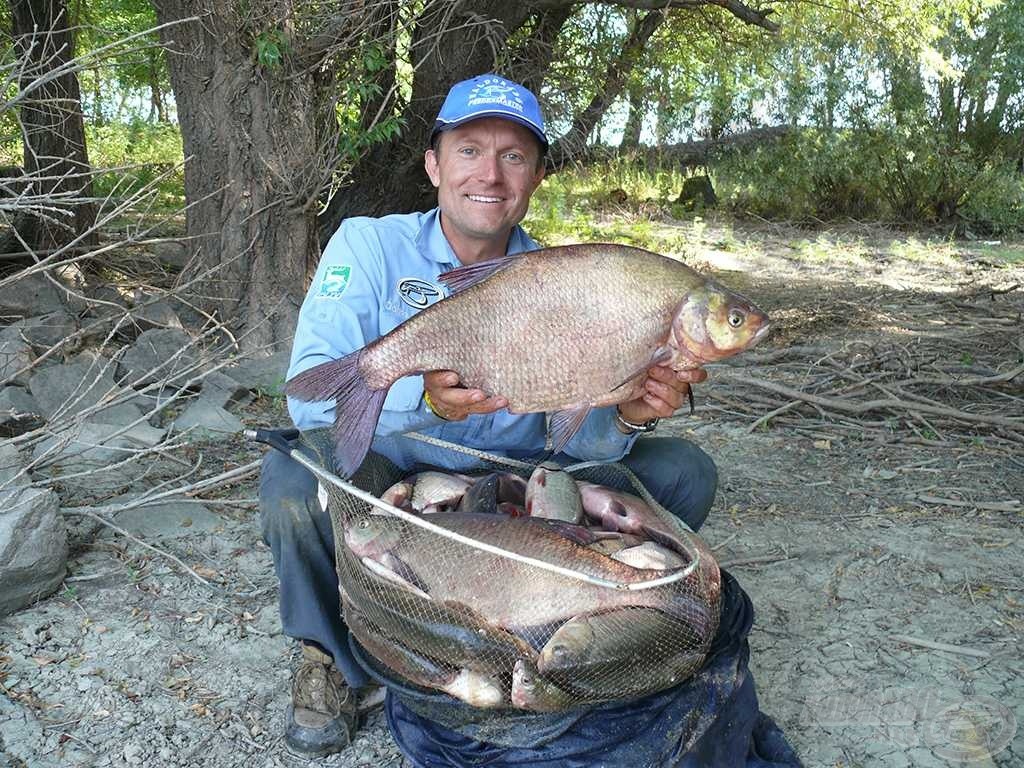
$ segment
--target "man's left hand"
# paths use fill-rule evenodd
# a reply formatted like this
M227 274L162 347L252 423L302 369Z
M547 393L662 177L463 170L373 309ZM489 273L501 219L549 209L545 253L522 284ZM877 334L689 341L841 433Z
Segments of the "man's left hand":
M669 418L686 402L691 383L700 383L707 378L706 370L699 368L675 372L669 366L655 366L650 369L644 383L644 391L638 398L618 404L618 409L623 419L635 424L640 424L655 418Z

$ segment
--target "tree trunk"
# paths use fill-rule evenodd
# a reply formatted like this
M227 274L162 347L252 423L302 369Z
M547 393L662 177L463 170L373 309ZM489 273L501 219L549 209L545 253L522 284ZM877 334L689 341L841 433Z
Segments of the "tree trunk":
M247 23L233 14L232 4L213 0L154 0L159 22L165 23L195 15L201 19L162 29L183 141L186 197L191 204L186 214L187 232L198 256L194 292L221 319L241 326L243 349L272 349L289 343L303 296L307 272L317 258L315 207L324 172L318 166L317 97L313 74L294 74L280 65L271 71L260 66L244 30ZM282 18L288 9L278 8Z
M628 89L628 113L619 150L634 150L639 147L642 128L642 121L645 110L642 88L634 82Z
M162 87L161 88L158 54L151 49L148 53L148 75L150 91L150 96L151 112L150 119L155 118L158 123L168 123Z
M91 171L86 148L79 82L73 70L37 86L22 103L19 114L24 148L24 168L30 195L50 198L46 204L49 210L44 217L25 209L15 216L14 231L0 241L0 253L23 253L27 244L31 252L52 251L76 242L76 250L97 246L98 238L93 230L97 207L88 199L92 197ZM69 63L74 57L74 41L63 0L11 0L12 27L18 56L22 63L18 87L25 89L37 78ZM34 260L26 256L26 264Z

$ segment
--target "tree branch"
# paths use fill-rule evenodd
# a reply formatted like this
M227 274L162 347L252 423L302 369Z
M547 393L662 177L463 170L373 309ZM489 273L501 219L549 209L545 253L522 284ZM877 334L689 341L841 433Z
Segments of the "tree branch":
M587 138L606 110L624 88L628 75L636 65L647 42L664 20L665 15L661 10L649 12L634 24L618 55L610 62L605 74L604 85L593 97L587 107L575 117L569 131L552 146L548 161L549 168L559 169L575 154L582 152L586 145Z
M651 11L664 11L674 9L694 9L710 5L721 7L745 23L760 27L774 33L779 31L779 26L767 19L775 9L757 10L737 0L598 0L606 4ZM574 0L540 0L532 4L534 8L548 10L575 5Z

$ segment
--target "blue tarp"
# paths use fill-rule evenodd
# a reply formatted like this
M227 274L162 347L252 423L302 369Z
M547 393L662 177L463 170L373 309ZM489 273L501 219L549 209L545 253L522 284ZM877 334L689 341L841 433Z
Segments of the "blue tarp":
M799 768L801 763L775 723L759 710L754 681L748 668L749 650L747 638L755 616L750 599L735 580L723 570L720 626L706 663L696 675L678 687L637 700L593 706L560 714L491 713L470 707L450 697L404 686L389 678L352 642L356 656L371 675L390 687L385 707L391 734L410 763L418 768L523 768L623 768Z

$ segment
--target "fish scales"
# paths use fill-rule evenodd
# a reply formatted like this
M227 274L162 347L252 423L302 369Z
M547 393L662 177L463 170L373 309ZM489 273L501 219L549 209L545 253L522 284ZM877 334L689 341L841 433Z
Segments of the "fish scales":
M513 413L553 410L580 403L602 405L622 400L622 391L610 392L647 365L654 350L668 339L675 310L687 292L707 280L681 263L647 252L620 246L605 246L596 251L567 246L536 255L526 254L490 278L462 292L459 302L443 301L428 308L369 347L359 367L369 383L386 386L398 378L421 370L456 369L464 385L503 395Z
M296 374L285 387L288 395L304 401L335 401L335 457L340 473L351 477L367 453L390 386L402 377L432 370L456 370L463 385L505 398L512 413L560 412L551 422L552 450L561 450L581 424L587 409L628 401L642 394L645 371L653 364L667 364L676 370L691 369L735 354L756 344L769 330L768 317L746 299L675 260L633 247L609 244L586 244L545 249L459 268L442 277L457 293L419 312L387 334L337 360L325 362Z
M594 612L625 606L652 606L688 618L706 613L706 607L670 587L632 592L610 589L540 570L534 566L461 545L439 548L432 537L407 535L405 523L376 518L365 524L380 532L381 548L409 566L434 600L466 604L493 626L513 630L544 625L581 613ZM507 550L571 568L589 575L625 583L634 583L661 576L660 572L636 569L581 546L546 528L544 521L527 518L513 519L497 516L442 513L432 516L432 521L448 529Z

